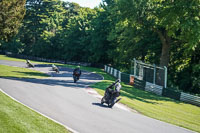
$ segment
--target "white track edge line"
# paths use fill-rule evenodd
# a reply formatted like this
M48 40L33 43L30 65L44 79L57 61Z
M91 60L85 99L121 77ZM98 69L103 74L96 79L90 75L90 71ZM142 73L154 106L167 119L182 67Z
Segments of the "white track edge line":
M62 125L63 126L68 130L74 133L80 133L75 130L63 124L64 123L59 122L56 120L52 118L51 118L48 116L36 110L21 102L16 99L5 92L0 88L0 91L9 97L13 100L21 104L35 112L36 112L45 117L57 123L58 124Z

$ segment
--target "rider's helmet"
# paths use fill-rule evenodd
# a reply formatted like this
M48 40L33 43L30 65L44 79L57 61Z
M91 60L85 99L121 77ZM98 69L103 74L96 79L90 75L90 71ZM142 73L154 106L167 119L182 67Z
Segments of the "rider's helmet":
M117 83L117 82L120 83L121 81L122 80L118 79L114 82Z

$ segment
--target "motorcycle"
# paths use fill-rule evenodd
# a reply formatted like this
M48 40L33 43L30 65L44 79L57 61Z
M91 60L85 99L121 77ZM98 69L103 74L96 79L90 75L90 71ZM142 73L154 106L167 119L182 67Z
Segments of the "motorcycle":
M108 107L112 108L114 105L115 104L121 100L121 98L117 99L118 95L117 97L113 89L111 92L109 89L110 89L110 86L107 88L106 88L103 98L102 97L101 102L102 106L105 102L108 106Z
M28 60L26 60L27 67L33 67L34 69L34 65Z
M57 72L55 73L59 73L59 71L58 67L53 64L52 65L52 70L55 71Z
M79 80L80 74L78 72L74 72L73 76L74 82L75 83Z

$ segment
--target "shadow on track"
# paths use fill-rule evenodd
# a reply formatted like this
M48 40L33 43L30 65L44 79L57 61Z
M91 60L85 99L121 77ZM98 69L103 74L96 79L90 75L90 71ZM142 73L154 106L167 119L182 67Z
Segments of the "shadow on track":
M92 105L96 105L97 106L107 108L111 108L103 104L99 103L92 103Z
M14 80L26 82L38 84L41 84L53 86L59 86L70 87L74 88L79 87L84 87L93 83L94 82L86 81L81 81L81 79L78 83L74 83L73 80L67 80L51 79L43 79L27 78L14 78L4 77L4 79ZM3 79L2 76L1 78Z
M46 67L49 73L50 72L51 72L51 76L54 77L72 77L72 74L74 69L70 68L63 67L57 66L59 69L60 73L56 73L52 71L52 65L50 64L39 64L35 65L35 67L36 71L38 66L39 69L44 68ZM98 75L94 73L89 72L82 70L82 72L81 79L94 80L101 80L103 79L102 76Z

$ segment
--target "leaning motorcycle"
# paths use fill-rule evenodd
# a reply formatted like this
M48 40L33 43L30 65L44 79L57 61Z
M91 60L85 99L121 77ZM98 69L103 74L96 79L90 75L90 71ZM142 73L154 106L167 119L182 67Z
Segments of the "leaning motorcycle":
M105 102L108 106L108 107L112 108L113 107L115 103L119 102L121 99L122 98L117 99L117 97L113 94L115 93L111 93L109 92L109 88L110 87L106 88L103 98L102 97L101 102L102 106Z

